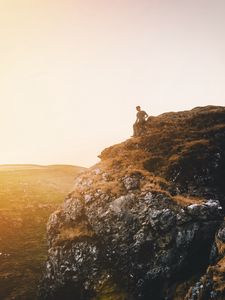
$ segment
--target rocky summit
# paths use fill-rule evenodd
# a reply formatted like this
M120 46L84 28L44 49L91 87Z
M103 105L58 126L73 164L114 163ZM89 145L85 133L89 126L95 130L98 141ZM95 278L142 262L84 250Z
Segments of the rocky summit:
M131 138L122 143L105 149L100 156L100 162L80 175L76 180L73 191L67 197L61 207L50 216L47 226L48 244L48 258L39 289L39 299L66 300L169 300L190 300L225 299L225 226L223 222L225 211L225 107L208 106L195 108L189 111L167 113L149 118L142 136Z

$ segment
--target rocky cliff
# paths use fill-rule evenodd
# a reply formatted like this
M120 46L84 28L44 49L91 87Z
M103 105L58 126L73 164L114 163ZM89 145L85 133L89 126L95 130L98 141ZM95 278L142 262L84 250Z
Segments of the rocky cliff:
M163 114L149 119L143 136L129 139L122 143L106 149L100 154L101 162L80 175L76 180L73 192L68 195L60 209L51 215L47 227L49 249L46 267L39 291L39 299L70 300L127 300L146 299L159 300L164 299L185 300L225 299L225 226L223 222L225 203L225 108L209 106L196 108L190 111Z

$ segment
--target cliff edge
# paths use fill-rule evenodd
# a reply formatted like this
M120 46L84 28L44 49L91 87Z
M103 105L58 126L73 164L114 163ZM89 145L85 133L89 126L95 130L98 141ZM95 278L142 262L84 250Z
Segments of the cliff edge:
M223 222L225 206L225 107L206 106L183 112L169 113L149 118L144 136L129 139L122 143L105 149L100 156L101 162L81 174L76 180L73 192L69 194L62 206L51 215L47 226L48 244L48 259L39 290L39 299L70 300L110 300L163 299L185 300L225 299L225 282L224 278L225 264L225 226Z

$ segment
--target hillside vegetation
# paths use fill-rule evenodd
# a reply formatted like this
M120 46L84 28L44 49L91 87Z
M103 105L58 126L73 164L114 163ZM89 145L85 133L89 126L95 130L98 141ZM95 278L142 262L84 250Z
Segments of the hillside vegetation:
M36 289L41 273L42 264L46 259L47 248L46 243L46 222L49 216L63 200L73 186L74 178L84 169L79 167L63 165L44 166L32 165L1 165L0 168L0 299L4 300L13 299L35 299Z
M77 177L73 190L66 198L62 206L50 216L47 227L48 237L48 258L39 291L39 300L150 300L225 300L225 294L225 223L223 223L225 207L225 107L208 106L195 108L189 111L166 113L156 117L150 117L141 136L132 138L103 150L100 156L100 162Z

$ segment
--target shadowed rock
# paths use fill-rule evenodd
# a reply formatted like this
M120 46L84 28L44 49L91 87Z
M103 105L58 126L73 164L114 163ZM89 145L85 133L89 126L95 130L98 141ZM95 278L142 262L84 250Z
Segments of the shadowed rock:
M84 173L76 180L74 189L60 209L51 216L48 223L48 237L49 249L47 265L40 287L39 294L40 299L107 299L123 300L148 299L207 299L205 298L194 298L203 284L201 279L211 260L217 261L218 245L214 243L215 234L223 219L225 203L223 178L225 174L225 108L210 106L177 113L168 113L152 118L148 122L145 136L130 139L122 143L106 149L100 154L101 162ZM217 236L223 242L224 230L220 229ZM211 294L216 290L211 282L208 289Z

